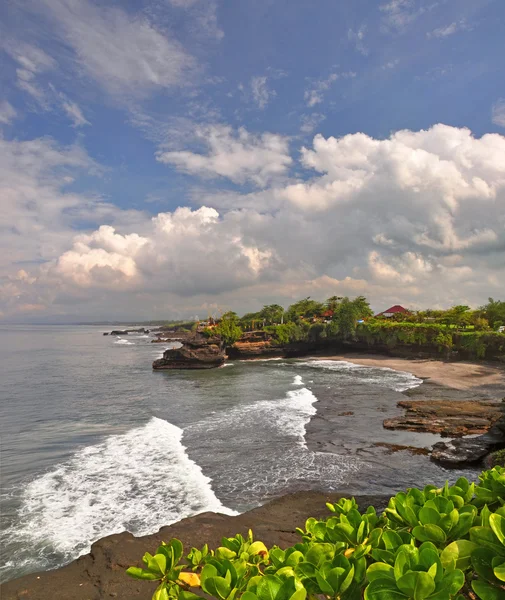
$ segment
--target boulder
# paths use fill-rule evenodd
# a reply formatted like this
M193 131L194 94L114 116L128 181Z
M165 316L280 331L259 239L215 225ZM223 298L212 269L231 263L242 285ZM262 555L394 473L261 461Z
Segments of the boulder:
M182 346L178 348L167 349L163 354L163 358L155 360L152 365L154 370L189 369L206 369L219 367L225 362L226 356L222 342L219 338L206 338L199 335L195 335L190 338L182 340Z
M446 467L457 468L469 464L474 464L478 463L492 451L505 445L505 438L499 426L494 426L485 434L477 437L469 438L460 438L437 443L432 447L431 459L441 464Z
M250 332L245 332L237 342L227 349L228 354L231 359L250 359L268 357L282 357L285 353L282 347L274 345L272 335L264 331L254 331Z
M400 401L397 405L407 410L406 415L385 420L383 424L386 429L398 429L419 432L426 432L439 434L443 436L449 436L460 437L468 435L483 434L492 428L504 415L505 404L497 402L484 401L428 400L422 401Z

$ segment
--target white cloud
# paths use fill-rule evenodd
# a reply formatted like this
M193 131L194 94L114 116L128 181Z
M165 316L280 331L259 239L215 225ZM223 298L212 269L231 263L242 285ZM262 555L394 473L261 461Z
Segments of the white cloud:
M305 134L312 133L320 123L326 119L326 116L320 113L315 112L309 115L302 115L301 122L300 131Z
M196 135L207 148L208 152L205 154L188 151L171 151L158 153L157 158L160 162L171 164L180 170L188 173L210 178L225 177L236 183L243 183L250 181L259 186L265 186L275 179L284 176L292 162L288 152L288 138L279 135L268 133L257 135L249 132L242 127L235 133L230 127L221 125L213 125L197 129Z
M0 124L6 125L11 123L17 116L17 112L14 108L8 101L5 100L0 102Z
M356 73L351 71L347 72L337 73L331 73L326 79L322 79L312 82L311 89L305 90L304 97L305 101L308 107L312 107L323 102L324 98L324 93L330 89L339 78L348 79L352 79L356 77Z
M453 22L448 25L438 28L426 34L428 38L434 37L437 38L444 38L453 35L458 32L463 31L467 31L471 29L467 24L465 20L464 19L457 21Z
M368 48L364 45L364 40L366 32L366 26L362 25L359 29L355 31L349 27L348 32L348 40L353 43L356 50L364 56L367 56L369 52Z
M393 30L402 33L423 14L437 6L437 2L426 5L421 4L419 8L414 0L391 0L379 6L379 10L384 13L383 22L386 30Z
M438 124L426 131L398 131L385 140L358 133L339 138L316 135L311 146L301 149L301 165L312 174L306 181L275 179L275 185L247 194L201 190L192 197L201 208L184 207L149 218L144 214L124 215L122 211L96 203L87 208L85 198L64 192L64 179L77 169L90 169L89 159L78 147L60 148L44 140L27 144L4 142L0 176L2 198L9 198L6 223L18 230L10 232L0 257L4 261L38 257L48 261L40 267L15 264L2 270L10 274L0 282L0 310L6 315L68 313L78 310L80 318L117 315L118 305L133 315L155 318L168 314L198 314L201 307L216 304L240 310L255 309L264 302L278 301L284 305L303 295L323 298L333 294L368 295L377 309L396 303L417 306L448 305L461 302L477 305L502 291L505 278L505 137L491 133L476 139L468 130ZM222 127L202 134L202 142L209 138L207 153L168 157L170 162L199 174L224 176L236 181L247 181L261 173L262 164L248 170L265 142L263 137ZM66 220L68 213L83 214L88 210L100 227L75 234ZM286 139L280 138L286 145L280 155L288 157Z
M381 68L384 70L389 69L394 69L400 62L400 60L399 59L395 59L393 60L386 62L388 63L383 64Z
M64 41L74 50L76 59L89 75L98 81L105 89L114 94L144 95L155 89L184 85L195 65L195 61L176 40L167 33L160 30L145 17L139 14L133 15L117 7L103 7L86 0L43 0L43 4L55 20Z
M256 76L251 78L250 84L253 97L254 101L260 109L264 109L268 104L272 98L274 98L277 94L275 90L269 90L267 84L268 78L265 76Z
M500 99L492 106L492 122L496 125L503 127L505 127L505 99Z
M73 123L73 127L80 127L86 125L90 125L90 123L84 116L80 107L74 102L63 96L62 101L62 107L67 115Z

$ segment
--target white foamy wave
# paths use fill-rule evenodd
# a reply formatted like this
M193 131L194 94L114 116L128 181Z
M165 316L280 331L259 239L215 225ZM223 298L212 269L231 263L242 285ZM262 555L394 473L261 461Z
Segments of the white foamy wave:
M297 362L297 366L304 366L338 372L344 377L358 377L357 382L374 384L400 392L416 387L422 384L422 380L411 373L403 371L399 371L386 367L373 367L352 363L345 361L317 359L310 359L310 360Z
M262 400L246 406L239 406L231 410L209 418L189 426L188 430L194 431L201 430L207 433L216 430L220 430L224 427L232 427L236 435L240 437L240 430L256 429L261 428L267 438L266 430L270 427L274 428L277 435L294 437L299 444L306 446L305 438L306 426L309 422L311 417L317 412L313 405L317 400L316 396L306 388L296 389L288 392L284 398L276 400Z
M221 366L224 367L229 367L234 366L234 363L225 363Z
M29 483L23 491L22 502L15 524L6 534L6 539L16 539L22 548L20 555L30 549L30 559L38 555L43 566L45 556L57 554L67 561L89 551L92 543L102 537L126 530L136 535L144 535L156 532L160 527L204 511L214 511L229 514L237 514L223 506L213 492L210 479L203 474L199 466L189 458L181 441L183 433L181 429L159 418L152 418L147 424L123 434L111 436L101 443L79 451L67 462ZM10 562L17 565L25 561L27 557L13 555Z
M125 339L120 338L114 342L115 344L126 345L134 345L134 343L130 341Z
M301 376L300 375L296 375L294 378L293 385L303 385L304 382L303 381Z

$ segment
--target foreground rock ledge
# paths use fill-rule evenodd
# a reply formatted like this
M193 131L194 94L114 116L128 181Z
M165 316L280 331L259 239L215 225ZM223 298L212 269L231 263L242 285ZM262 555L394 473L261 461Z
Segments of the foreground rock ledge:
M142 566L141 558L146 551L153 552L161 542L176 537L183 541L186 553L193 546L200 546L206 543L215 548L223 536L232 536L239 532L245 535L250 527L253 531L256 539L260 539L270 546L275 544L285 548L299 541L299 536L294 532L297 526L302 527L309 516L319 518L330 514L325 505L326 502L335 502L342 497L350 497L345 493L300 492L279 498L265 505L238 516L229 516L213 513L205 513L185 519L173 525L161 528L158 533L137 538L127 532L102 538L93 545L90 553L57 570L31 574L6 583L0 586L0 597L4 600L102 600L114 598L121 600L149 600L156 586L151 583L133 580L125 574L126 568L133 565ZM362 511L372 504L379 512L387 506L389 496L361 496L356 498Z

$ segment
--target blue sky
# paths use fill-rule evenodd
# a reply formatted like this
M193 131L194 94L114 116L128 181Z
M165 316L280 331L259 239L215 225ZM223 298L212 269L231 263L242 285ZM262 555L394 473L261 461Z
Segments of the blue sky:
M186 316L223 307L246 311L271 300L288 304L294 297L365 293L377 308L394 301L416 306L443 305L463 301L476 305L504 291L505 69L505 5L499 0L361 0L350 2L324 0L156 0L152 2L93 2L89 0L25 0L0 6L0 128L4 249L0 265L0 317L9 320L54 320Z

